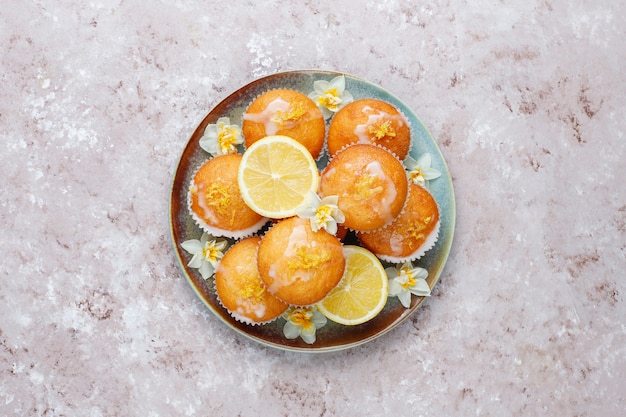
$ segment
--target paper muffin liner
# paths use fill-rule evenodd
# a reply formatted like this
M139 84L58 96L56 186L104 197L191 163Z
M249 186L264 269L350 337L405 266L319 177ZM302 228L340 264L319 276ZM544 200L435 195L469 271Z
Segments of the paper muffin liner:
M222 237L234 239L242 239L251 236L263 228L264 225L268 222L268 218L262 218L259 222L248 228L236 230L225 229L210 225L197 215L192 209L191 188L195 186L194 181L195 175L202 165L194 173L188 187L187 198L187 209L195 224L203 231L215 237Z
M242 134L244 138L243 149L247 149L245 138L245 134L243 131L244 116L247 114L250 107L254 102L262 96L270 92L280 90L287 90L296 92L304 95L307 99L312 101L308 96L306 92L297 89L291 88L284 88L278 87L265 90L259 93L252 98L246 107L242 115L241 123L242 129ZM322 145L318 154L317 158L313 158L316 162L320 162L327 153L326 150L326 144L327 140L328 128L327 120L323 118L323 112L322 117L324 121L324 135ZM285 136L292 137L286 134L279 134ZM316 104L316 108L320 108ZM278 133L273 134L278 136ZM292 139L297 140L296 137ZM267 136L274 136L272 135L266 135Z

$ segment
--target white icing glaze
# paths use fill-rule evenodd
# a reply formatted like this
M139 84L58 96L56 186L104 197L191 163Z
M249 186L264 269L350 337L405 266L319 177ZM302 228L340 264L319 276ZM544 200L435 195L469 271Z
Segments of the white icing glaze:
M375 176L384 182L383 192L383 196L377 204L373 204L372 207L382 220L390 221L395 217L391 211L391 203L397 198L397 189L392 179L387 175L385 173L378 161L372 161L366 167L366 172L367 172ZM372 203L376 202L376 200L372 200Z
M197 198L198 204L202 209L204 213L203 216L204 220L209 222L213 224L218 224L218 221L212 209L208 203L206 197L206 193L204 192L205 188L205 184L199 184L197 187Z
M405 119L401 114L391 115L383 111L375 109L369 106L362 107L362 112L368 114L368 119L366 123L357 125L354 130L354 134L358 137L358 142L368 144L374 143L377 141L373 140L368 128L386 120L395 121L401 128L405 123Z
M296 255L296 252L299 246L304 242L306 242L307 238L306 229L304 225L298 225L293 228L288 240L288 244L283 256L288 257Z
M242 315L248 315L253 314L258 318L262 318L267 311L267 307L265 304L256 302L255 300L241 297L238 297L237 302L238 305L237 312Z
M288 113L290 108L290 103L284 100L279 97L270 102L262 112L253 114L247 113L243 114L243 119L256 123L264 124L266 135L274 135L282 128L293 128L297 122L290 120L283 121L283 127L275 122L275 115L279 112Z
M402 244L404 240L404 235L403 237L401 233L395 232L391 235L391 237L389 242L391 253L392 251L391 255L396 256L400 256L402 249Z

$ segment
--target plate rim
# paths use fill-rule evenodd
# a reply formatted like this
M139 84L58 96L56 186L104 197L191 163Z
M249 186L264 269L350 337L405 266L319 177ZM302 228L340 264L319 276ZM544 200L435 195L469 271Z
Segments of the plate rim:
M239 328L216 311L216 307L209 302L198 289L195 282L187 271L186 262L183 258L175 237L174 212L175 189L176 183L185 153L197 132L217 108L230 100L238 93L248 89L257 84L265 83L274 78L292 75L325 75L329 77L343 75L361 83L372 86L401 103L411 112L411 116L415 118L428 137L438 154L439 160L443 165L444 171L440 178L445 178L450 191L447 210L451 221L449 225L449 237L438 251L443 262L432 281L431 289L435 288L448 262L453 242L455 238L456 222L456 200L452 178L447 161L443 156L439 145L428 128L416 114L398 97L381 86L359 76L344 72L321 69L301 69L297 70L282 71L256 78L251 80L227 94L213 105L191 132L183 146L172 173L169 190L168 215L170 234L170 241L181 272L196 295L208 310L223 323L239 334L262 345L285 351L312 353L334 352L348 349L363 345L384 335L396 328L416 312L424 303L428 297L420 297L414 306L403 311L401 315L388 325L379 331L361 339L346 343L327 346L295 346L278 343L258 337Z

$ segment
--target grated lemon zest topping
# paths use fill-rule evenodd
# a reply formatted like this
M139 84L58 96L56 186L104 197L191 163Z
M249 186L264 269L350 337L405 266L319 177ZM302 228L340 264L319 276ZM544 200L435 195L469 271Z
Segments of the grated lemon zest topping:
M299 120L306 112L303 102L298 101L291 104L287 113L281 110L277 111L272 119L272 121L278 125L282 126L286 124L286 122L294 122Z
M246 280L247 282L240 291L240 295L245 299L252 299L257 302L261 301L265 293L265 289L259 284L254 282L250 282L250 280Z
M217 210L220 215L225 215L230 211L231 199L229 192L228 187L218 183L213 183L209 185L208 189L205 194L207 204L213 207Z
M380 140L386 137L395 137L396 133L392 125L391 121L387 120L370 126L368 128L369 133L373 135L372 139L376 140Z
M367 173L361 176L360 176L355 185L356 189L356 193L355 200L364 200L372 197L382 192L383 188L377 176Z
M423 223L418 221L411 225L406 228L405 236L409 239L408 245L411 249L419 240L424 240L426 236L423 232L431 221L431 217L425 218Z
M309 248L303 245L296 249L296 253L297 259L289 260L288 266L291 272L292 272L298 269L313 269L326 262L331 258L329 252L321 248Z

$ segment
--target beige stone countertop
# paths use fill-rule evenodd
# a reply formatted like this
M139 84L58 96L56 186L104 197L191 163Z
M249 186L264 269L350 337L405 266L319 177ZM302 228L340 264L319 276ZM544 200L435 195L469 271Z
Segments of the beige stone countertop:
M0 9L0 221L0 415L5 416L562 416L622 416L626 407L626 154L626 3L618 1L549 0L477 1L230 1L10 1ZM185 279L173 250L168 219L171 179L188 138L210 109L236 89L262 76L298 69L334 70L364 78L395 94L418 115L431 132L447 162L453 180L457 207L455 238L447 265L430 298L404 323L375 340L350 349L319 354L286 351L264 346L233 331L206 308Z

